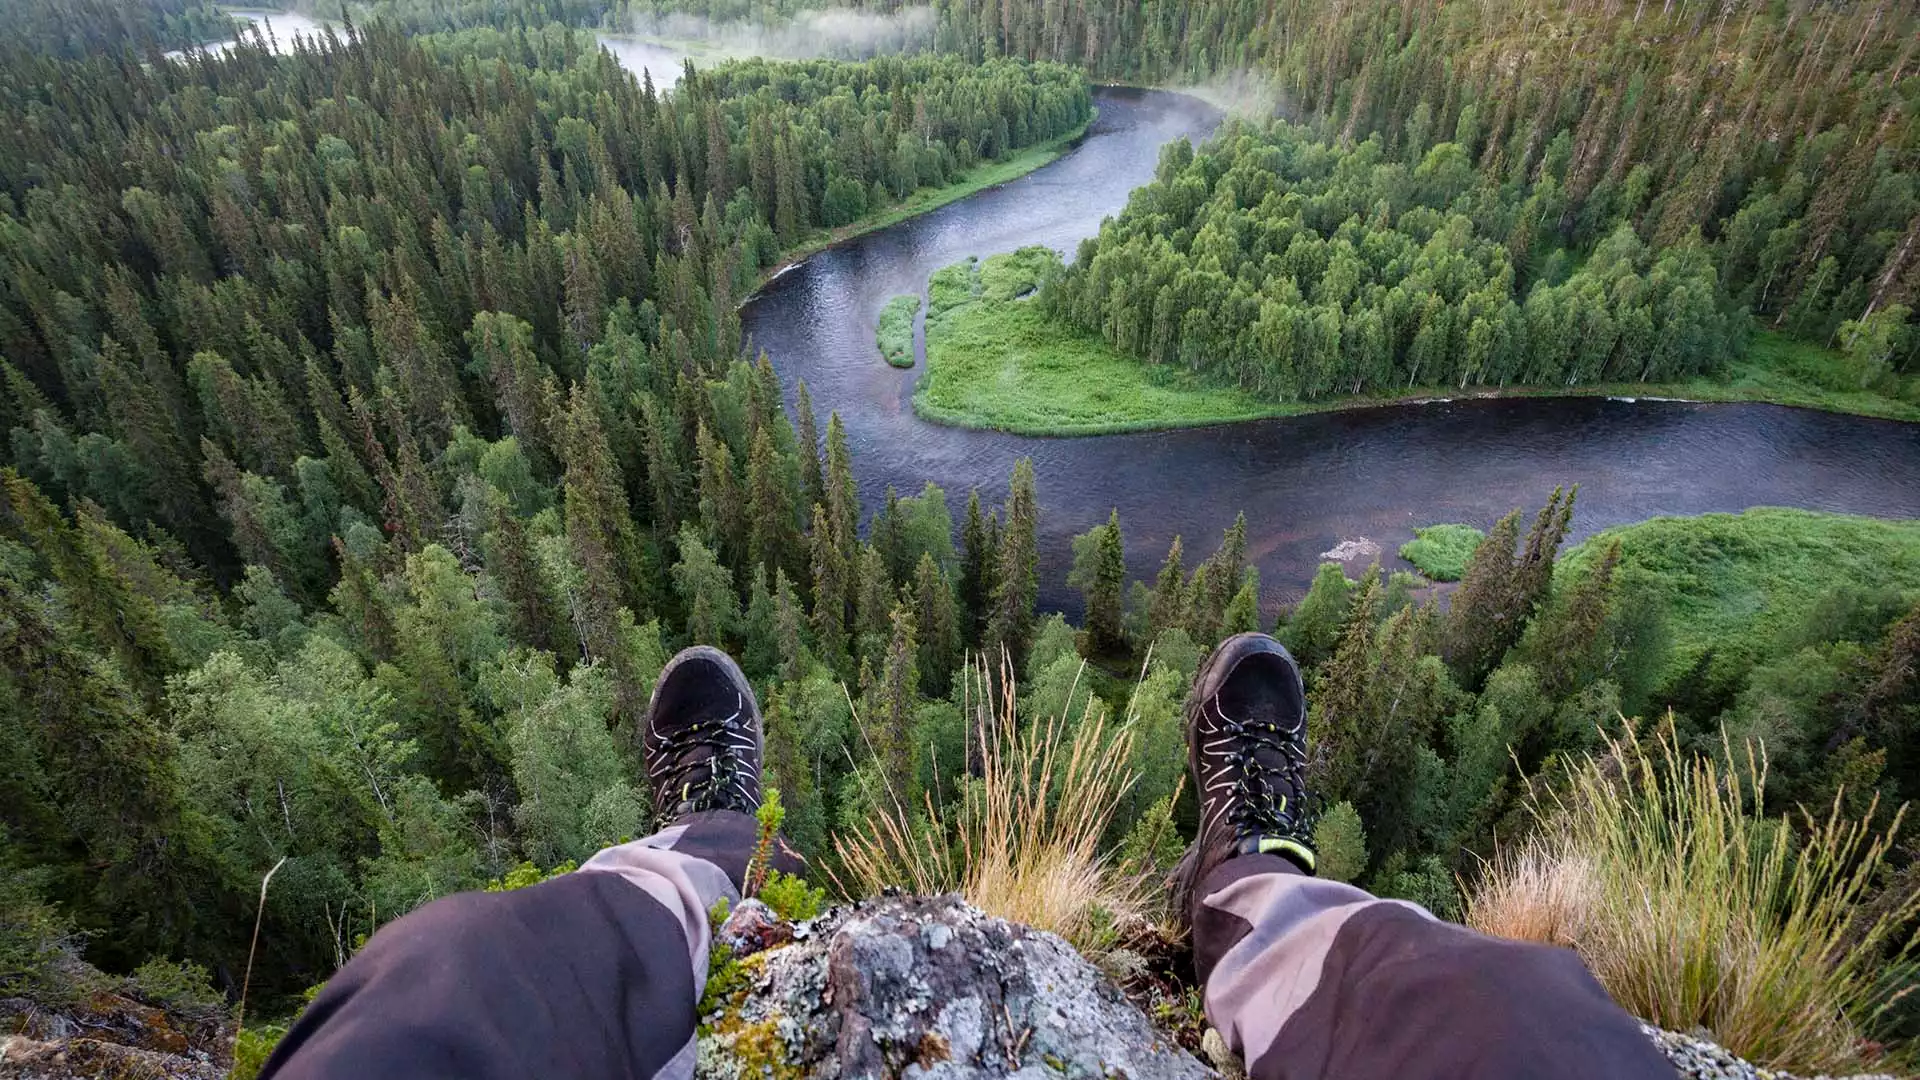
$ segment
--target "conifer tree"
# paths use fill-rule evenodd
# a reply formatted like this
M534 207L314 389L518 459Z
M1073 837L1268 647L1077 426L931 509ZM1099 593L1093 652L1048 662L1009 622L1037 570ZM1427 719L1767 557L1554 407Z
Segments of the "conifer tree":
M1600 556L1583 577L1574 584L1563 599L1534 619L1524 652L1539 675L1542 690L1555 699L1563 698L1590 681L1605 666L1607 647L1606 624L1611 613L1616 574L1621 556L1621 542L1616 538L1607 543Z
M1470 558L1451 600L1445 635L1447 660L1458 682L1476 691L1517 635L1509 626L1518 610L1519 585L1515 558L1520 513L1517 509L1497 521Z
M889 632L889 618L896 599L894 586L886 570L884 558L872 545L863 544L858 549L857 561L854 568L854 601L855 616L854 633L859 654L864 657L875 656L883 648Z
M371 567L336 537L332 543L340 567L338 580L329 597L334 610L354 633L368 658L378 663L390 659L396 652L395 632L390 614L376 575Z
M949 687L949 678L960 656L957 620L953 591L946 574L939 567L930 553L922 553L914 573L914 589L916 624L920 629L919 667L923 692L934 698L944 697Z
M777 569L775 573L774 599L775 607L775 630L779 654L779 673L782 680L796 683L805 675L808 660L804 638L805 617L794 589L784 569Z
M690 525L683 527L678 539L680 558L671 569L674 587L682 608L686 613L686 632L690 643L729 648L740 620L739 602L732 573L702 541Z
M490 515L492 527L483 540L486 566L506 605L509 631L516 642L553 654L565 671L579 651L568 623L555 603L540 570L538 560L521 522L514 516L505 499L496 494L491 500Z
M198 904L220 899L223 886L204 857L205 832L184 818L184 792L169 737L142 707L129 685L116 679L49 620L43 603L9 573L0 570L0 743L10 767L0 770L0 802L7 806L8 844L45 870L48 895L96 935L88 951L101 962L134 963L156 953L178 954L197 941L192 914ZM16 508L37 499L10 470L0 475ZM37 521L29 529L44 529L45 508L28 507ZM84 556L58 552L63 562Z
M748 462L748 521L750 562L770 572L789 563L794 542L794 510L791 504L789 489L781 473L779 460L768 428L762 427L755 433Z
M799 430L798 436L805 505L826 505L826 486L822 467L820 442L815 414L805 380L798 380L796 386L796 399L795 410L798 417Z
M832 538L846 566L854 566L858 555L859 506L845 431L837 413L830 414L827 437L826 472L826 510Z
M1339 563L1329 561L1321 563L1306 595L1277 635L1303 666L1313 666L1330 656L1345 625L1354 587Z
M872 544L880 553L890 579L896 582L904 581L911 577L914 568L906 564L907 552L904 520L900 500L894 486L889 483L882 509L873 522L870 531Z
M745 519L745 504L735 476L731 452L725 443L711 434L703 421L697 429L696 441L700 518L703 533L707 541L730 566L747 562L748 531Z
M868 698L868 740L878 755L885 773L898 784L912 774L912 753L913 709L918 699L919 681L915 622L910 611L900 606L889 613L890 633L880 680Z
M764 679L776 672L780 665L776 602L768 583L766 567L756 563L751 569L747 605L742 621L740 635L743 645L740 663L750 678Z
M623 648L616 611L623 605L636 615L645 612L646 581L621 479L600 425L599 415L582 384L575 384L567 417L565 451L564 515L568 548L582 576L574 601L584 649L592 656L608 660Z
M1378 566L1371 567L1358 586L1331 659L1316 670L1311 696L1312 718L1308 744L1322 747L1320 762L1323 770L1314 788L1330 800L1351 799L1365 769L1363 733L1369 681L1373 673L1375 614L1381 593Z
M1245 632L1257 631L1259 627L1258 599L1259 577L1257 570L1249 567L1244 573L1241 585L1227 605L1223 615L1221 631L1223 637Z
M1149 627L1155 640L1165 631L1184 625L1186 613L1185 590L1185 572L1183 562L1182 538L1177 534L1170 545L1167 555L1157 576L1148 617Z
M111 655L149 708L157 710L163 701L165 680L180 667L153 600L139 591L112 563L93 534L106 524L92 507L82 504L71 526L31 482L10 468L0 471L0 481L22 534L61 585L63 604L102 650Z
M815 504L813 526L809 537L813 586L812 625L824 662L844 675L848 664L846 623L848 604L849 569L842 556L824 506Z
M642 394L639 402L645 431L644 446L653 525L656 532L676 532L685 513L683 492L685 487L678 432L653 394Z
M1033 468L1030 459L1023 458L1016 464L1010 483L1004 532L998 545L998 558L986 641L993 647L1004 648L1018 669L1024 667L1026 652L1030 645L1037 594L1037 537L1038 509Z
M1124 654L1129 648L1123 621L1123 605L1125 581L1124 546L1116 507L1110 513L1109 521L1075 540L1076 557L1073 576L1085 599L1085 647L1088 656Z
M983 516L977 489L969 492L965 522L962 531L959 590L959 611L962 645L970 647L979 645L986 626L998 558L997 546L993 544L988 518Z

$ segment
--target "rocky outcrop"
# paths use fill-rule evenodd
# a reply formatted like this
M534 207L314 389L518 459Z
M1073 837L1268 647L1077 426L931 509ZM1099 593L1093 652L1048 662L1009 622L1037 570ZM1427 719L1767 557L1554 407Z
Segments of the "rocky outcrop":
M234 1026L224 1007L140 1000L126 985L130 980L114 979L76 961L70 961L70 985L86 988L56 1005L24 998L0 998L0 1080L133 1080L221 1080L231 1069Z
M1720 1046L1703 1038L1675 1033L1644 1024L1643 1029L1674 1065L1680 1076L1689 1080L1798 1080L1794 1075L1753 1065ZM1895 1080L1890 1076L1876 1074L1851 1077L1846 1080Z
M991 917L954 898L885 897L834 911L791 929L792 940L718 967L700 1042L697 1075L708 1080L899 1077L915 1080L957 1080L968 1077L1127 1077L1131 1080L1199 1080L1213 1072L1173 1043L1102 974L1059 937ZM748 904L723 928L722 939L742 937L738 923L753 922L755 941L765 939L764 918Z

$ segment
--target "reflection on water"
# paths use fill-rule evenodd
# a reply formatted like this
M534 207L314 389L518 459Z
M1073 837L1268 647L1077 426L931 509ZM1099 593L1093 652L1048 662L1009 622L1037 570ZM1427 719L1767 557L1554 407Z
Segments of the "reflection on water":
M988 254L1038 242L1068 253L1124 204L1128 191L1150 179L1160 145L1178 136L1201 138L1217 123L1217 114L1189 98L1156 92L1100 91L1101 118L1078 151L1026 178L816 255L771 284L742 311L748 331L789 384L806 379L817 409L839 411L847 428L866 506L873 510L891 484L907 495L928 479L945 486L956 509L972 486L998 501L1015 460L1033 457L1042 507L1042 606L1076 611L1079 598L1064 588L1072 535L1121 512L1133 575L1151 576L1175 533L1184 534L1190 562L1209 553L1238 510L1247 512L1250 541L1269 605L1302 592L1320 555L1342 541L1367 537L1391 555L1418 524L1459 520L1483 527L1513 506L1538 506L1557 483L1580 483L1575 536L1661 514L1692 514L1779 505L1895 517L1920 516L1920 426L1764 406L1591 399L1469 400L1159 433L1043 440L941 427L917 419L909 403L917 371L896 371L882 361L872 338L877 313L891 295L923 289L929 272L970 254Z

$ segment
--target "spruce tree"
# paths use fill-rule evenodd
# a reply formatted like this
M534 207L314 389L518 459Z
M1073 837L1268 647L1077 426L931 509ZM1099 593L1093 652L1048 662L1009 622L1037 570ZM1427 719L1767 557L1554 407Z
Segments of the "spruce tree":
M1565 697L1596 677L1606 664L1607 639L1606 627L1612 608L1616 577L1621 555L1621 542L1616 538L1607 543L1598 561L1573 585L1564 598L1535 618L1523 651L1539 675L1543 691L1556 699Z
M796 387L796 411L799 427L798 436L804 498L807 506L826 503L826 490L821 458L821 448L815 414L805 380L798 380Z
M568 548L582 576L574 602L585 650L592 656L610 660L623 646L617 610L624 606L637 617L645 612L646 580L638 544L633 532L623 485L600 424L599 415L582 384L576 384L567 416L565 449L564 518Z
M805 617L794 589L784 569L775 571L774 597L775 607L775 629L779 654L779 674L781 679L788 682L797 682L806 674L808 659L805 642Z
M809 538L813 584L812 625L824 662L844 676L849 662L846 619L848 606L849 568L842 556L824 506L816 504L814 508L813 525Z
M1033 468L1030 459L1023 458L1016 464L1010 483L1004 532L1001 537L986 642L994 648L1004 648L1018 670L1023 669L1032 634L1037 587L1037 537L1038 509Z
M795 539L794 510L791 504L790 491L781 473L780 464L769 429L762 427L754 436L748 462L748 545L750 562L769 573L789 563Z
M1258 599L1259 577L1257 570L1249 568L1244 572L1242 583L1227 605L1223 616L1221 631L1223 637L1245 632L1257 631L1259 627Z
M697 429L696 442L700 521L705 540L731 567L747 563L748 532L745 519L746 507L735 476L731 451L725 443L711 434L703 421Z
M953 591L946 574L939 567L930 553L922 553L914 574L915 619L920 630L920 666L922 690L933 698L944 697L949 688L950 676L959 659L960 650L956 610Z
M730 647L740 620L739 602L732 573L701 540L700 535L689 525L683 527L678 539L680 557L671 570L675 590L686 617L686 634L690 643L711 645L722 650Z
M1517 509L1499 519L1476 548L1451 599L1445 634L1445 656L1457 680L1465 687L1476 691L1519 633L1509 625L1515 620L1520 592L1515 556L1520 513Z
M1110 513L1109 521L1086 534L1085 566L1081 565L1082 543L1076 539L1075 577L1085 599L1086 609L1085 619L1086 653L1090 656L1108 656L1124 654L1129 648L1123 621L1123 609L1125 578L1124 545L1116 507Z
M6 571L0 571L0 742L8 767L0 770L0 801L6 808L7 842L44 870L47 893L92 934L88 953L99 962L133 965L156 953L176 955L207 943L193 913L207 903L229 899L207 856L204 825L185 816L185 795L171 739L141 706L131 681L121 681L52 622L41 598ZM9 470L3 475L11 500L20 505L19 478ZM62 561L83 556L61 553Z
M842 560L849 566L853 566L858 556L858 538L859 506L845 431L837 412L830 415L827 435L826 510L832 538L839 550Z
M880 679L868 704L868 737L887 775L897 787L912 775L912 755L913 709L919 698L919 676L916 660L916 628L912 613L902 606L889 613L890 633Z
M128 681L150 709L157 711L163 703L166 678L179 669L179 663L152 599L142 593L113 565L87 526L89 519L102 526L96 511L82 505L74 525L69 526L51 502L28 480L9 468L0 471L0 482L22 535L39 555L62 588L62 603L103 651L114 657Z
M988 616L998 558L997 546L993 544L989 521L982 513L978 492L970 490L962 536L959 588L959 611L962 642L967 648L980 645Z
M506 604L509 631L515 640L529 647L555 654L564 671L578 654L578 647L570 626L553 599L540 570L538 558L521 522L514 516L505 499L495 494L490 505L491 528L483 542L487 569Z
M1155 582L1148 618L1149 627L1154 638L1168 630L1184 625L1186 613L1185 590L1185 572L1183 562L1182 537L1175 535Z
M890 579L896 582L908 580L914 568L906 563L907 557L905 527L900 499L894 486L889 483L882 510L871 525L871 543L880 553Z
M778 670L780 662L776 604L768 584L766 567L756 563L751 569L747 605L742 624L741 637L744 646L740 659L741 665L751 679L766 680Z
M863 544L859 547L857 561L854 568L854 599L855 617L854 632L859 653L862 657L875 656L884 645L888 635L891 610L895 606L896 594L891 578L887 573L884 558L875 547Z

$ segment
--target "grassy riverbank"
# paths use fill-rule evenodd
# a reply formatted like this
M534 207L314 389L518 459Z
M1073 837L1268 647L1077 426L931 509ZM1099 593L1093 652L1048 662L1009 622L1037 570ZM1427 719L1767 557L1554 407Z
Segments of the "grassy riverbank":
M1822 623L1840 619L1845 606L1822 602L1838 587L1849 586L1857 595L1886 594L1893 616L1903 607L1898 598L1920 593L1920 521L1896 521L1782 508L1757 508L1741 513L1659 518L1603 531L1564 553L1555 570L1561 581L1584 575L1609 542L1617 538L1622 546L1619 583L1662 612L1672 649L1667 675L1682 671L1711 649L1720 664L1754 663L1769 644L1785 640L1801 629L1810 638L1835 629Z
M763 273L759 284L763 285L788 267L836 244L934 210L992 187L1013 181L1056 160L1084 135L1098 117L1097 107L1085 123L1077 129L998 161L980 163L943 188L921 188L900 201L848 224L831 230L818 230L785 254L781 261Z
M1184 373L1146 365L1110 349L1096 337L1045 317L1023 296L1036 287L1047 263L1033 248L942 269L930 280L926 367L913 399L916 413L935 422L1033 435L1087 435L1253 419L1299 410L1260 401L1241 391L1211 387Z
M1234 388L1213 385L1181 370L1144 363L1111 347L1095 334L1044 316L1019 296L1038 286L1051 265L1033 249L941 270L949 279L947 302L933 301L927 327L927 368L915 397L916 413L935 422L1031 435L1076 436L1196 426L1373 406L1480 397L1607 396L1717 402L1761 402L1907 421L1920 421L1920 404L1855 385L1849 361L1841 354L1769 331L1756 332L1745 356L1723 376L1672 383L1615 383L1568 387L1418 387L1387 395L1364 395L1309 402L1270 402ZM978 278L1001 276L997 288L984 288Z
M891 365L898 368L911 368L915 361L913 345L913 323L921 305L920 297L914 293L892 297L883 309L878 319L876 331L876 343L884 359Z

